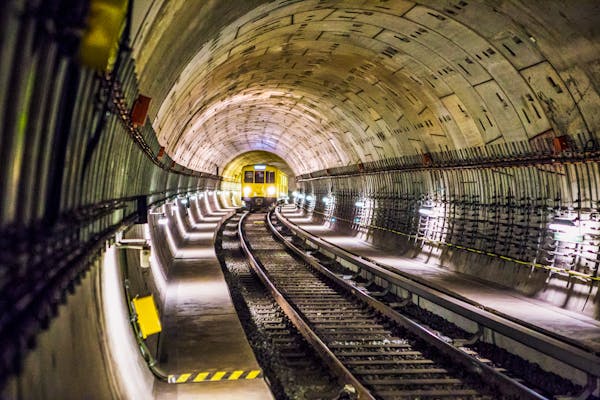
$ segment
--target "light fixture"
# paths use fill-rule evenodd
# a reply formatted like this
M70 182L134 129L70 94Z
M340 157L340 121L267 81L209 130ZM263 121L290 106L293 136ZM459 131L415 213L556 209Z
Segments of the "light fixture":
M330 204L332 199L330 197L326 196L322 198L322 200L324 204L328 205Z
M304 194L300 193L298 193L296 197L299 199L304 199L305 195L304 197Z
M252 190L251 187L247 186L243 189L244 196L248 197L250 194Z
M576 222L574 219L562 217L558 217L553 219L548 228L554 231L554 240L566 242L577 243L583 242L583 233L580 226Z
M180 200L183 205L187 205L188 203L188 199L186 198L181 198Z
M429 205L425 206L422 206L418 211L420 215L430 217L434 217L438 214L437 213L433 206Z
M549 228L556 231L568 232L572 232L574 230L578 230L579 227L578 227L573 219L567 218L554 218L551 223L550 222Z
M365 202L363 201L358 201L354 203L357 208L363 208L365 206Z
M315 198L311 195L307 195L306 197L306 201L310 202Z
M276 189L275 186L268 186L267 190L267 194L270 196L272 196L276 193Z
M266 165L259 164L254 166L254 170L264 170L266 169Z
M292 194L293 197L297 197L299 193L296 191L295 190Z
M167 217L163 216L164 217L160 217L157 222L159 223L157 224L163 225L167 225L169 221Z

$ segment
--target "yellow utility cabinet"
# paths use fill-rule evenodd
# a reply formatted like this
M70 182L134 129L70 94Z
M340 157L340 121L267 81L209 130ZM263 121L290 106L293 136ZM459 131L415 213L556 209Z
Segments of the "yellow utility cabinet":
M133 298L133 306L137 315L137 321L141 332L144 339L153 334L160 332L162 329L159 317L154 300L152 295L149 296Z

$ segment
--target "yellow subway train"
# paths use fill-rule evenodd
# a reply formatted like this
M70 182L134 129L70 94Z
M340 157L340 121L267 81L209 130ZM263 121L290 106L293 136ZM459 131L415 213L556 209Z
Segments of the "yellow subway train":
M288 194L288 176L276 167L264 164L257 164L253 165L248 165L242 168L241 178L242 194L241 199L246 208L252 211L259 210L265 210L279 201L287 198Z

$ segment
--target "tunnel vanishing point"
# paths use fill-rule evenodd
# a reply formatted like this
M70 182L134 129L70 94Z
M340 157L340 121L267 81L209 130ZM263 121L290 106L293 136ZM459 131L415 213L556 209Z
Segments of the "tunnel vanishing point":
M106 277L107 258L119 246L138 244L150 215L172 199L203 193L219 197L221 204L239 205L241 167L261 163L275 165L290 177L290 200L328 228L437 268L464 274L587 318L600 319L600 2L593 0L227 0L157 1L141 0L5 0L0 7L0 286L0 398L135 398L136 388L151 383L147 371L124 379L115 364L139 365L140 355L125 311L115 312L107 302L122 295L123 276Z

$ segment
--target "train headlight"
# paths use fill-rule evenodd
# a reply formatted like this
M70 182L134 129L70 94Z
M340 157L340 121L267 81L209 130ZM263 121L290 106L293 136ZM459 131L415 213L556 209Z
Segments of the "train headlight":
M275 186L268 186L267 190L267 194L270 196L271 196L275 195L276 191L276 190Z
M250 188L252 187L247 186L246 188L245 186L243 190L244 196L248 197L250 194L252 189Z

